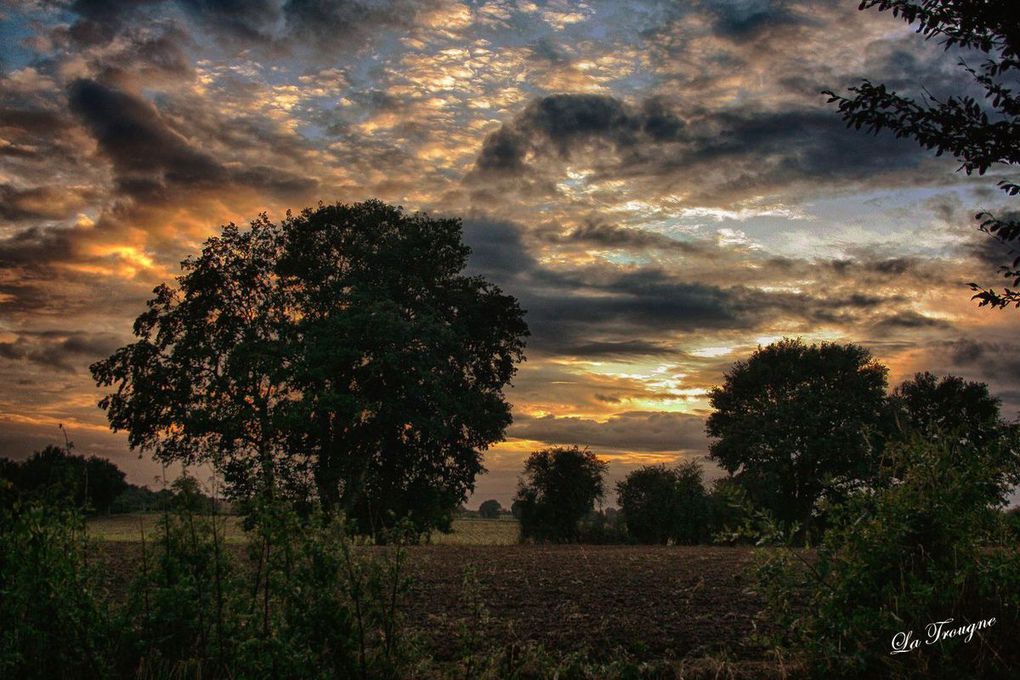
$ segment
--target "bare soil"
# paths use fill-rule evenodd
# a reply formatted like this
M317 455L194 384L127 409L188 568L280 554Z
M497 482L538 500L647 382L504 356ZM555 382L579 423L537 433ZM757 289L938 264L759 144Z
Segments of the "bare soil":
M404 609L409 630L423 639L437 660L453 660L463 654L464 630L485 631L482 640L489 646L532 641L558 652L582 652L597 660L627 656L636 660L712 657L738 661L762 660L766 652L750 640L762 623L756 616L763 606L746 571L752 560L751 549L735 547L627 546L434 545L409 547L408 565L414 581ZM137 542L110 542L97 545L111 591L122 591L141 565L141 545ZM489 621L483 624L464 586L464 574L471 568L479 585L476 591ZM227 547L242 556L243 546L234 545Z

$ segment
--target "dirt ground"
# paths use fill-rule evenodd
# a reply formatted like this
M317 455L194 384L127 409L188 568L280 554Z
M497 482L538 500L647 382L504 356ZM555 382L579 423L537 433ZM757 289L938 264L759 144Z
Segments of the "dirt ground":
M485 630L487 644L533 641L559 652L584 652L597 660L618 657L621 653L638 660L713 656L737 661L762 659L764 651L750 643L761 604L745 571L753 556L747 548L656 546L433 545L408 547L413 585L405 607L407 628L423 638L437 660L453 660L461 654L463 630ZM140 543L110 542L98 546L113 588L125 586L140 563ZM469 568L476 575L477 593L489 621L481 623L471 605L471 588L465 591L464 574ZM241 545L230 547L241 554Z
M640 659L719 655L735 658L760 658L762 651L748 645L761 604L744 572L752 557L749 549L717 547L599 546L449 546L413 548L411 562L416 578L408 612L412 626L428 632L438 658L454 653L460 622L471 620L469 598L462 597L464 569L472 567L477 577L481 599L491 620L488 628L496 639L532 640L559 651L585 651L596 658L614 656L619 650Z

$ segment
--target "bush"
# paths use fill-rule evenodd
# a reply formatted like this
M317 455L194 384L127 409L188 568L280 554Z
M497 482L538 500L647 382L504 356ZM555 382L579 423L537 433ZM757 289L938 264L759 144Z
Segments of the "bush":
M237 639L245 634L246 612L240 595L243 585L238 567L224 547L225 517L196 515L187 504L181 504L175 512L163 514L159 539L153 543L142 542L142 572L133 585L131 602L122 624L131 649L121 663L128 669L137 666L147 675L166 671L187 669L191 675L214 675L227 672L232 662Z
M182 502L164 516L157 540L143 541L141 570L119 611L107 611L97 593L97 574L88 564L83 520L75 512L13 502L0 512L0 678L202 677L207 678L401 678L411 659L402 631L400 609L409 587L403 545L406 532L391 532L386 549L356 547L343 520L317 515L302 519L288 506L262 500L253 506L248 562L242 562L224 545L225 517L195 513L192 503Z
M403 654L399 608L408 586L399 535L390 536L398 545L377 558L354 548L344 522L317 514L303 520L288 506L262 500L253 504L248 549L250 570L247 574L224 549L222 517L195 514L186 503L164 518L162 538L155 545L151 569L147 564L133 599L134 648L142 675L189 674L197 677L284 678L397 677L408 656Z
M0 511L0 662L0 678L96 678L110 675L107 663L111 649L112 631L109 618L97 595L95 572L88 566L86 534L82 517L74 510L50 508L40 505L15 503Z
M604 511L594 511L585 516L578 524L578 542L586 544L617 544L628 543L632 541L620 513L608 509Z
M958 440L916 438L890 445L887 452L890 469L898 472L883 488L855 494L846 502L831 509L830 524L813 560L796 551L772 551L766 554L758 572L770 604L769 614L786 634L781 641L806 657L816 674L849 677L1007 677L1020 663L1014 635L1020 620L1020 557L1014 544L1003 541L996 506L1002 499L997 490L1010 482L1014 471L989 462L1002 459L1001 452L978 448ZM958 636L927 645L930 624L951 620L953 627L995 618L996 624L975 634L973 641ZM893 654L896 635L910 633L920 647L903 654ZM804 607L791 606L803 598Z
M83 511L109 513L115 501L129 486L125 480L125 473L110 461L94 456L87 457L69 453L73 445L69 444L67 449L49 445L20 463L4 459L0 465L0 475L12 484L14 490L21 499L27 502L44 502L48 504L72 507Z

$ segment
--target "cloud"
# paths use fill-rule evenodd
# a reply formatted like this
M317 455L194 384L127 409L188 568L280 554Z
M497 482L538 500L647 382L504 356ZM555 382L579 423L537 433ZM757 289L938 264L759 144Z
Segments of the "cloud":
M679 413L625 412L613 416L602 422L586 418L545 416L539 418L523 415L516 416L510 431L510 436L553 444L589 446L594 449L659 452L707 452L707 440L704 430L704 420L700 416Z
M212 157L193 148L185 137L168 126L153 105L138 97L106 86L91 80L78 80L71 84L68 92L70 109L88 128L104 154L113 162L121 189L130 195L144 197L160 191L169 185L190 186L217 186L227 181L227 173L224 167Z
M690 254L706 252L705 244L679 240L656 232L634 227L623 227L595 220L588 220L583 224L572 229L565 234L555 233L545 234L544 238L551 243L574 244L613 249L618 248L632 250L657 249L674 250Z
M476 170L483 175L518 174L527 171L527 155L543 156L554 149L561 158L569 158L575 147L594 142L601 142L619 151L644 142L663 142L677 139L684 126L682 121L671 113L659 99L648 99L638 111L612 96L581 94L556 94L535 100L509 124L502 127L486 139L476 162Z
M734 39L751 39L763 32L770 29L801 25L809 21L807 16L794 10L796 3L787 0L714 0L702 4L714 19L712 26L714 34Z
M214 157L195 148L185 136L171 127L151 103L139 97L107 86L92 80L76 80L69 88L70 109L88 128L104 154L112 161L122 193L138 199L167 198L174 189L211 189L230 184L244 185L284 195L307 191L318 185L315 180L265 166L249 168L229 169Z
M0 358L10 360L26 360L45 367L69 373L74 373L85 368L93 362L109 355L120 345L118 338L109 334L98 334L78 332L47 331L47 332L22 334L13 342L0 342Z
M765 109L746 106L728 109L705 109L696 105L672 106L662 97L647 98L637 107L609 95L558 94L535 99L518 115L487 136L466 181L470 186L503 185L529 192L553 193L568 164L588 169L587 184L621 179L639 182L644 192L660 193L681 182L685 188L685 202L694 205L730 205L746 198L781 194L800 183L845 185L916 168L927 155L912 143L884 133L879 144L847 127L832 111L810 108Z
M20 189L8 184L0 184L0 218L13 222L37 220L56 220L66 218L72 215L95 198L95 193L87 187L65 187L45 186Z

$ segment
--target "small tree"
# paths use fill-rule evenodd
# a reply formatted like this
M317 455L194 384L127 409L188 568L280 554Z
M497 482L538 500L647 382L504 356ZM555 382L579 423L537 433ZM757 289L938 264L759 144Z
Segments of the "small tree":
M673 534L673 518L678 500L675 471L663 465L646 466L629 473L625 479L617 484L618 499L623 513L628 531L638 542L666 544Z
M987 384L967 381L962 378L950 375L939 378L928 372L917 374L897 387L889 401L899 428L904 431L916 432L928 436L943 434L959 435L978 445L982 445L1002 437L1008 428L1000 416L1000 400L990 395Z
M669 468L663 465L643 467L630 473L617 487L618 495L628 532L639 542L665 544L671 541L682 544L697 544L709 538L711 531L711 516L708 496L703 484L703 472L697 461L687 461L674 468Z
M510 511L513 518L520 521L521 517L523 508L523 503L519 500L514 500L511 505Z
M521 538L557 542L574 542L578 540L578 524L604 496L604 478L609 464L598 459L591 451L574 446L544 449L531 454L525 464L516 499L520 506Z
M772 512L782 523L798 523L808 530L815 504L824 495L839 496L848 484L871 478L876 473L882 433L887 426L885 404L886 368L874 360L870 353L859 345L826 343L808 346L799 340L786 339L757 350L748 360L735 363L726 375L725 384L712 390L710 400L715 410L707 420L707 433L717 440L711 444L711 457L738 480L756 504Z
M482 502L479 508L479 515L484 518L489 519L497 519L502 509L500 503L493 499Z

